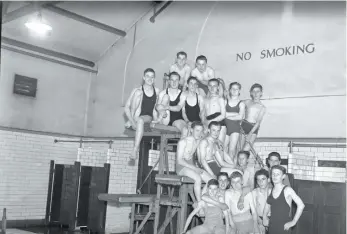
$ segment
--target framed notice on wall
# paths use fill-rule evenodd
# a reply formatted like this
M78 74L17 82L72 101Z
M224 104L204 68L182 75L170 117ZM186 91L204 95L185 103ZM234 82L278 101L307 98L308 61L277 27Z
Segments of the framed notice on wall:
M19 75L17 74L15 74L14 80L13 93L20 95L22 95L32 97L36 97L37 85L37 79Z

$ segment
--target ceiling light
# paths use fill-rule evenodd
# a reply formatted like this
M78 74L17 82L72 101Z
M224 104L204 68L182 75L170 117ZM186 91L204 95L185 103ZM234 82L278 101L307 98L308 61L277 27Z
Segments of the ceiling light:
M52 27L49 25L43 22L40 12L36 18L25 23L25 26L33 32L37 34L42 36L47 34L48 32L52 31Z

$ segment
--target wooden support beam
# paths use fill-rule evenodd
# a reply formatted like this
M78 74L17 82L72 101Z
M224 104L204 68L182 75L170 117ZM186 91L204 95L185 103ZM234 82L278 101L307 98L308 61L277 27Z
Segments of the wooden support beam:
M126 36L126 32L124 31L110 26L91 19L67 10L51 5L44 5L43 8L44 9L48 10L57 14L82 23L87 24L96 28L124 37Z

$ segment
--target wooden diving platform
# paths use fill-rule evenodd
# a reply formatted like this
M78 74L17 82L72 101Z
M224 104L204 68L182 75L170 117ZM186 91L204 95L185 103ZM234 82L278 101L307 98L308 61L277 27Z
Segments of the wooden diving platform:
M179 130L176 127L163 125L164 124L151 123L149 124L145 124L144 127L144 136L157 136L168 135L172 135L172 138L180 138L181 134ZM124 132L124 134L130 137L134 137L135 135L135 131L131 128L126 128Z

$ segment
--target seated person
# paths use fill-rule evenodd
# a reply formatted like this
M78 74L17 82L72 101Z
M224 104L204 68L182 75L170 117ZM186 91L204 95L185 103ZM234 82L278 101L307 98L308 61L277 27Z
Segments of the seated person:
M134 148L129 158L130 158L129 165L135 165L135 159L137 159L139 150L140 143L143 135L144 129L144 123L150 123L156 116L155 106L157 102L159 91L159 89L154 86L155 73L152 68L148 68L144 71L143 80L143 85L140 87L133 90L125 105L125 113L129 121L126 123L126 127L131 128L136 131L134 144Z
M235 167L243 173L243 187L249 187L250 191L254 189L254 177L256 169L255 166L252 166L248 164L248 161L250 157L250 152L248 151L239 151L237 155L237 167Z
M217 79L210 79L208 83L209 92L209 96L205 97L204 103L205 117L206 115L205 127L209 125L210 122L215 121L219 122L221 126L221 129L220 134L218 137L221 142L223 142L223 148L224 146L226 131L225 118L226 114L225 107L225 102L223 98L218 95L219 84L219 80Z
M236 171L231 174L231 188L225 192L225 203L229 206L231 217L231 221L235 226L238 234L244 234L259 233L259 230L257 222L257 215L255 207L253 200L252 193L250 192L245 196L244 201L244 206L242 210L237 207L237 203L242 193L242 174Z
M191 76L196 77L198 81L198 93L203 97L205 97L208 93L208 81L213 78L215 78L215 73L213 69L207 65L207 58L203 55L201 55L196 58L196 62L195 66L196 66L191 72Z
M180 76L177 72L173 72L169 74L169 78L170 87L160 92L158 102L156 108L159 113L159 118L157 122L165 125L177 127L182 133L182 138L186 136L183 132L187 124L183 119L182 112L182 108L185 102L185 95L183 91L178 88Z
M202 139L200 143L197 151L198 157L199 162L201 167L209 173L214 179L218 175L221 170L221 168L225 168L234 169L234 165L228 163L224 160L224 156L225 152L223 150L223 144L218 139L220 132L221 127L219 122L213 121L209 123L209 131L208 136Z
M301 199L292 188L284 185L283 182L287 170L283 166L276 165L271 168L271 176L274 186L271 192L270 196L268 196L263 215L263 225L269 228L268 234L286 234L291 233L291 228L296 225L298 221L302 214L303 210L305 206ZM297 208L295 215L293 219L291 217L291 207L292 201L296 202ZM268 219L268 214L271 208L271 215Z
M272 152L268 154L267 162L269 166L270 167L266 168L270 173L271 168L276 165L280 165L281 163L281 155L277 152ZM287 172L284 178L283 183L286 186L292 187L291 186L289 179L290 176L293 177L293 175ZM272 183L271 182L269 186L272 187Z
M190 77L187 81L188 85L188 91L186 92L185 99L185 103L183 107L182 111L183 119L188 123L187 132L192 122L196 121L203 122L204 120L204 104L203 97L196 92L197 86L197 79L194 77Z
M266 169L261 169L255 173L255 177L256 187L252 192L252 194L258 218L258 225L259 229L262 234L265 234L267 229L263 224L263 217L262 217L267 199L267 198L271 193L271 188L269 187L270 183L269 173ZM267 215L270 216L270 214Z
M260 125L266 112L266 107L261 103L260 99L262 96L263 87L259 84L253 84L250 90L250 95L253 100L246 100L244 101L246 108L246 112L245 119L243 119L241 123L241 127L245 135L241 134L241 149L248 151L250 147L249 143L253 145L257 137ZM246 140L250 142L246 144Z
M226 117L225 122L227 131L226 132L225 145L225 149L228 149L229 154L234 162L237 163L237 158L236 154L237 150L237 146L239 142L239 139L241 128L240 124L242 119L244 118L245 110L245 105L239 98L241 86L238 82L234 82L229 85L229 94L226 99L226 108L225 106L226 113Z
M191 72L191 68L187 63L187 53L183 51L181 51L177 53L175 63L171 65L169 71L171 72L169 73L176 72L180 75L181 78L179 84L179 89L182 89L180 90L185 91L187 87L187 81L189 77Z
M228 211L222 211L220 208L204 202L205 201L201 201L195 209L191 213L188 217L185 225L183 233L190 234L229 234L229 221L230 219ZM218 191L218 180L213 179L208 182L208 191L209 197L219 202L220 197ZM202 208L205 214L205 220L203 224L195 227L188 231L187 230L190 223L192 219ZM225 219L226 225L224 225L223 216Z
M185 137L179 140L177 148L176 171L177 175L186 176L194 180L194 192L198 203L201 199L201 189L202 181L207 182L212 179L212 176L202 169L195 166L194 161L194 155L200 142L200 136L203 131L203 127L202 123L198 122L194 122L192 125L192 136Z

